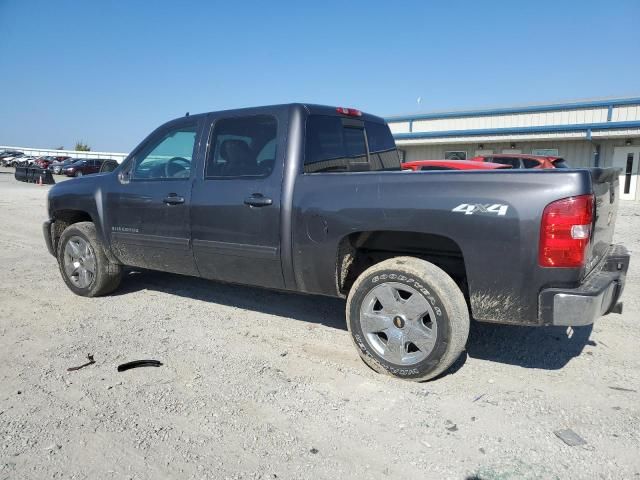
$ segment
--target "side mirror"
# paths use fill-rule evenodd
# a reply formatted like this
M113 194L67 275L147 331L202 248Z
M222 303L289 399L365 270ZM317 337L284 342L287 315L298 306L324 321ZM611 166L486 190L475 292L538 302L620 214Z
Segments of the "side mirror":
M130 172L125 170L124 170L118 173L118 179L121 184L126 184L130 183Z

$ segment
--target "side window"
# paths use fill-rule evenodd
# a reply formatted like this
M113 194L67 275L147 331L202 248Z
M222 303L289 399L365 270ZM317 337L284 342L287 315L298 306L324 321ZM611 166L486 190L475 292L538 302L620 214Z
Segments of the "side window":
M522 160L519 158L509 158L508 160L510 161L513 168L523 168Z
M552 160L553 166L556 168L571 168L567 162L563 159L561 158L559 158L555 160Z
M539 166L540 164L540 162L534 159L531 159L523 158L522 161L524 165L524 168L534 168Z
M510 165L514 168L521 168L520 160L519 158L491 157L490 157L486 159L489 162L506 165Z
M186 126L176 127L166 132L162 137L151 143L136 156L133 176L133 180L170 179L188 179L190 175L197 130L196 124Z
M329 172L341 172L357 170L369 170L364 127L344 125L340 117L313 115L308 117L306 124L304 173Z
M277 145L277 119L270 115L254 115L252 116L221 119L216 121L211 135L210 148L207 159L205 173L205 178L238 177L265 177L271 174L275 164Z
M264 162L275 161L276 150L277 140L278 139L274 138L262 147L262 148L258 154L256 160L257 164L260 165Z

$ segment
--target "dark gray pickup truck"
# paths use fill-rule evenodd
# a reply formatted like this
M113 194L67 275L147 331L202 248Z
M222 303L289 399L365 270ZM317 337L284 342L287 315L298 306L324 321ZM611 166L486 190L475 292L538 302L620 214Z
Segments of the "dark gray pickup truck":
M114 172L85 177L57 184L50 190L44 234L49 251L58 261L63 279L74 293L89 297L107 294L118 287L124 265L247 285L346 298L346 321L360 356L373 369L406 379L427 380L445 371L464 350L471 320L529 325L588 325L602 315L618 311L630 255L624 247L612 244L618 194L618 176L613 169L402 172L394 141L383 119L352 109L293 104L192 115L170 121L149 135Z

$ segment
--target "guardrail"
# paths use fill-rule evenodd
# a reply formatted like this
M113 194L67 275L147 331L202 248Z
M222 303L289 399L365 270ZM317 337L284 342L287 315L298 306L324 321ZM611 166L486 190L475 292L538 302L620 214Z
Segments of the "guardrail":
M27 156L68 156L72 158L84 158L107 159L113 159L121 163L129 153L113 152L91 151L61 150L41 148L10 146L0 145L0 151L6 150L19 151L23 152Z

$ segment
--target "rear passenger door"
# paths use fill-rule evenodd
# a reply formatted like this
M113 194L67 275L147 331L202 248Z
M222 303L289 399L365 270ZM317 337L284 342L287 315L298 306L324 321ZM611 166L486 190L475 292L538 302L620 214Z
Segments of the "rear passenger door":
M209 133L205 165L193 185L191 222L193 251L200 274L205 278L275 288L284 288L280 254L280 212L286 126L286 114L264 114L227 116L211 115L209 121Z

